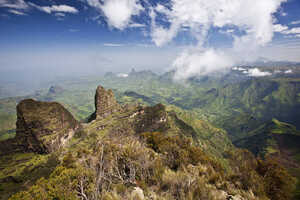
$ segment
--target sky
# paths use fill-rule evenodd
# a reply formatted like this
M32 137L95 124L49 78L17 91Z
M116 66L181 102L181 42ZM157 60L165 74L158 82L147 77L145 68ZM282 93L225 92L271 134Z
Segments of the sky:
M65 76L97 75L107 72L128 72L132 67L138 70L149 69L158 72L163 72L173 69L178 70L174 78L185 79L191 76L207 74L243 63L265 58L272 60L284 60L300 62L300 0L0 0L0 80L46 79L50 77Z

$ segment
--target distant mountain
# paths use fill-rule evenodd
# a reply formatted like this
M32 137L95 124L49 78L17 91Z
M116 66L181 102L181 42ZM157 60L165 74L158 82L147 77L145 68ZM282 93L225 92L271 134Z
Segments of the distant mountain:
M284 61L274 61L263 57L259 57L256 61L243 63L239 64L242 66L251 66L270 67L283 67L296 66L300 66L300 62Z
M64 90L61 86L55 85L56 86L52 86L49 88L48 95L55 95L63 93Z
M250 132L248 137L235 141L234 144L238 147L247 149L254 153L257 156L274 160L279 163L286 167L292 175L296 177L300 180L300 131L296 129L296 127L290 124L286 123L273 119L273 120L264 124L260 126L256 129ZM300 195L300 182L298 181L297 191L295 199L299 199Z
M227 137L226 132L204 121L194 119L190 114L175 107L167 107L162 104L158 104L152 107L136 105L118 105L111 90L105 90L102 86L98 86L95 97L95 118L88 123L79 124L63 106L54 102L40 102L30 99L21 101L17 107L17 137L0 143L0 199L20 200L43 199L146 199L154 197L158 199L174 199L183 200L189 197L193 199L246 199L261 200L268 199L277 200L288 199L292 196L294 181L284 168L274 162L258 160L248 151L235 148ZM15 146L19 148L10 148Z
M290 124L281 122L275 119L264 124L260 126L256 129L250 132L248 137L238 140L234 143L237 147L246 148L253 152L255 155L259 155L265 157L272 155L276 155L287 156L291 158L287 160L290 160L294 157L300 156L300 131L297 130L296 127Z

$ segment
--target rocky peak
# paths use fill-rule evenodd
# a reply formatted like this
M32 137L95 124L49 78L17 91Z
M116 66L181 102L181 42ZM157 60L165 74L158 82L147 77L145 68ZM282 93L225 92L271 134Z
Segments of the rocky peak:
M71 113L58 103L54 102L42 102L31 99L27 99L20 102L17 106L17 121L16 126L17 126L15 139L20 146L26 151L31 151L39 153L47 153L52 152L57 150L61 147L65 146L69 139L71 139L75 132L80 126L80 125L74 118Z
M48 94L50 95L54 95L62 93L64 90L62 87L55 85L57 86L51 86L49 89Z
M106 90L101 86L99 85L97 88L95 96L95 104L96 112L95 110L96 118L104 118L112 114L112 113L117 111L120 107L115 98L113 93L111 89L107 90Z

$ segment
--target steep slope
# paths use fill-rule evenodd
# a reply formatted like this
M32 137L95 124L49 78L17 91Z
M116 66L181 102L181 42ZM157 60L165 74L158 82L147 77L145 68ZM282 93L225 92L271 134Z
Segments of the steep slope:
M19 151L43 153L53 152L64 146L67 142L74 134L77 129L79 129L80 125L66 109L58 103L54 102L42 102L36 101L32 99L27 99L20 102L17 106L17 114L16 133L16 137L7 141L0 142L0 154L7 154L13 152Z
M285 123L279 121L274 119L270 122L262 125L253 131L249 132L249 137L236 141L235 144L236 146L249 149L251 151L256 155L261 155L259 156L265 157L274 154L284 154L289 152L290 156L294 156L300 153L300 148L299 144L300 140L300 131L297 130L295 126Z
M41 102L31 99L27 99L20 102L17 107L17 125L16 136L17 137L0 142L0 199L8 199L10 195L29 186L41 177L48 177L58 164L59 161L55 153L59 150L62 150L80 127L80 125L66 109L58 103L52 102Z
M300 89L300 81L297 79L270 79L265 78L261 79L254 79L239 83L240 84L233 84L222 88L218 88L213 94L208 94L205 98L212 97L203 104L193 105L194 109L201 108L197 110L200 114L207 115L209 121L216 125L225 129L230 134L230 138L234 141L242 138L248 135L249 132L253 130L258 126L274 118L293 124L297 126L300 124L299 118L300 120L299 112L294 111L300 109L300 101L299 97Z
M135 105L125 105L118 109L96 118L89 123L82 124L83 128L77 131L74 136L70 138L69 143L60 149L49 154L20 153L12 153L0 158L0 197L5 200L12 194L16 193L10 199L111 199L218 199L269 199L279 200L289 199L293 184L292 179L283 168L273 163L257 161L250 152L236 149L231 145L219 149L212 146L219 144L204 138L216 131L215 135L226 134L203 121L200 126L194 127L184 122L185 114L178 118L175 112L166 109L165 105L159 104L152 107L146 107ZM32 118L31 105L21 110L24 119ZM43 119L40 124L43 128L37 132L53 127ZM102 92L97 94L95 101L101 100L107 94ZM25 100L38 107L42 104L52 104ZM106 107L98 107L96 102L96 109L102 113L107 110ZM269 182L284 183L269 187ZM201 130L209 129L206 135L202 136ZM213 149L220 152L215 154L206 150ZM50 110L47 106L44 114ZM281 191L274 195L274 191ZM21 102L18 107L23 107ZM197 123L193 120L190 124ZM30 147L31 143L26 143Z
M297 191L295 199L298 199L300 196L300 137L300 131L297 130L295 126L285 123L279 121L274 118L272 121L264 124L259 127L253 131L250 132L248 137L236 141L234 144L239 147L248 149L256 155L266 158L270 158L275 160L280 163L287 168L292 175L298 179Z

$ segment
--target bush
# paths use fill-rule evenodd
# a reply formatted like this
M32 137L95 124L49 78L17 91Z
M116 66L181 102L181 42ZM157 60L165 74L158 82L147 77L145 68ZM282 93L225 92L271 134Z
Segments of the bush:
M90 171L82 168L78 166L78 167L70 169L60 166L53 172L48 180L43 178L39 179L35 185L31 187L28 191L18 193L10 198L10 200L20 200L18 199L27 200L37 199L44 200L53 199L76 200L82 199L85 195L87 198L91 198L95 190L93 182L94 173Z
M266 159L266 161L258 160L257 171L263 178L264 186L265 186L265 190L269 198L273 200L288 200L292 197L296 182L294 178L288 173L286 169L281 166L276 160L270 159Z
M190 138L175 136L166 136L161 133L157 132L149 132L141 134L144 139L145 138L147 144L149 148L151 148L155 151L164 155L164 162L169 168L173 170L177 170L190 164L195 165L200 164L198 163L204 164L208 164L212 166L217 171L221 173L223 172L223 169L219 163L211 158L205 153L203 152L201 148L193 145L192 143L192 139Z

